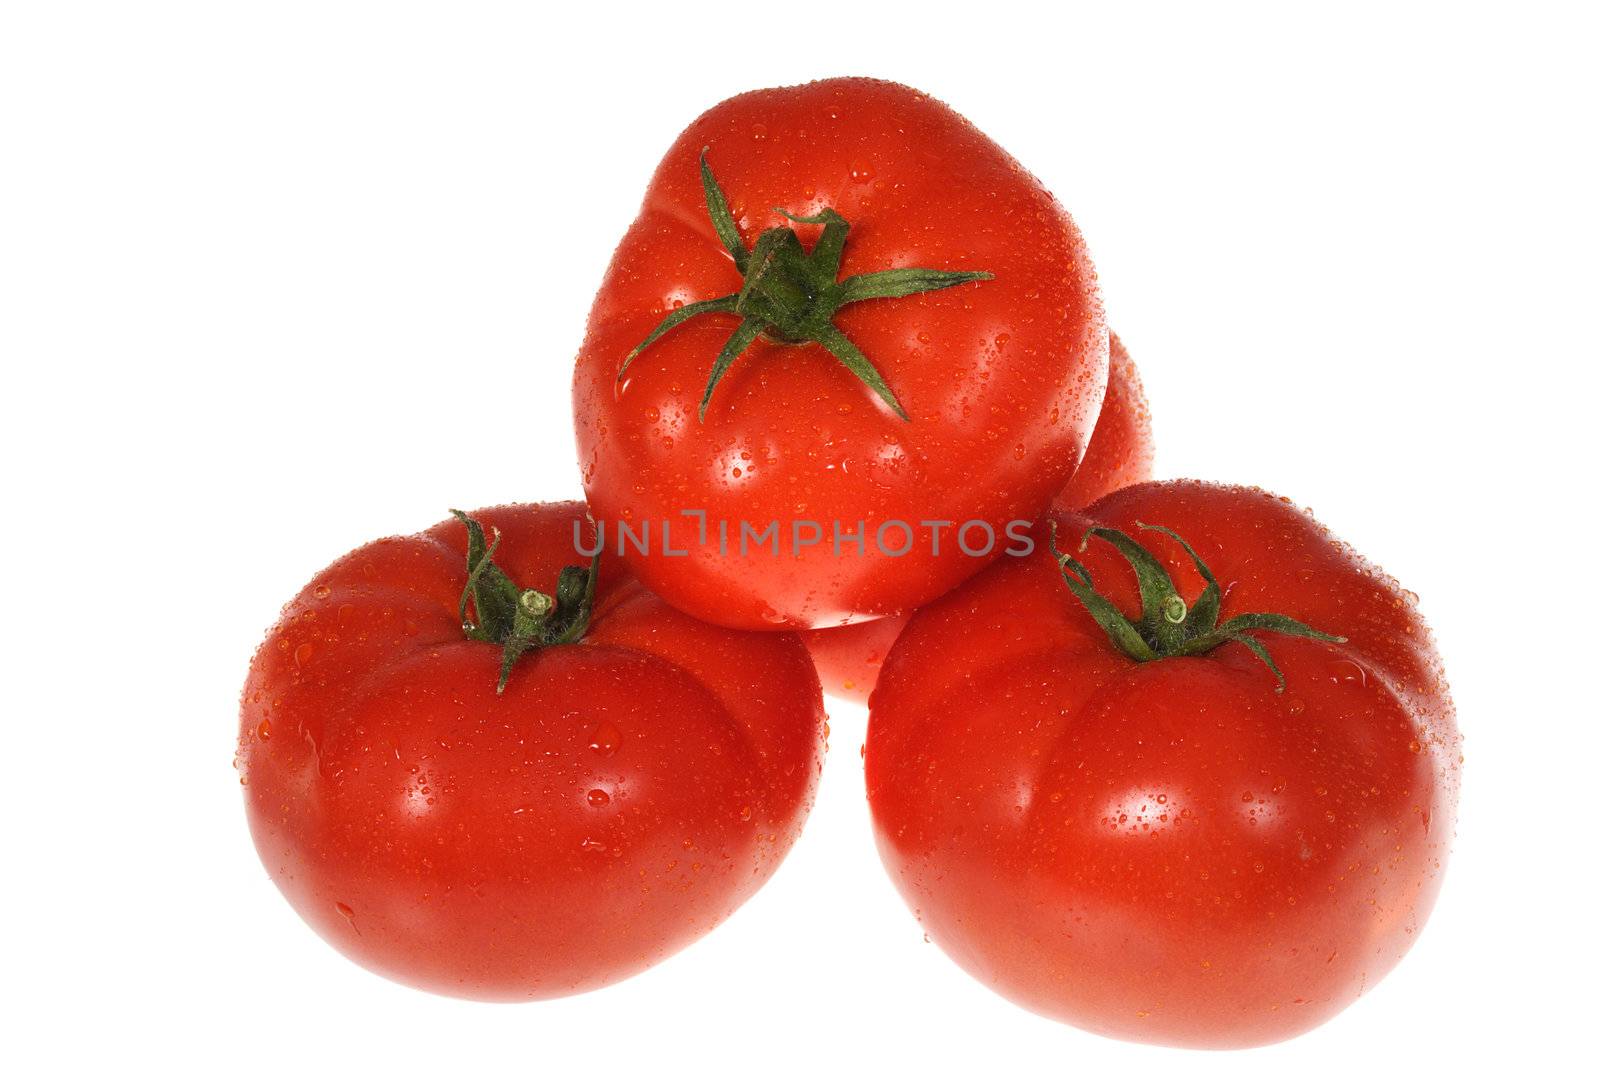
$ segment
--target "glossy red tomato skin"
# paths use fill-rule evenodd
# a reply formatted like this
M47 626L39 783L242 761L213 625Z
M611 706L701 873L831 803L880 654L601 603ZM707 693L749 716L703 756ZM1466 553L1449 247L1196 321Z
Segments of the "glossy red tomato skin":
M1411 596L1287 502L1259 491L1174 481L1133 485L1078 513L1061 513L1062 546L1076 546L1089 519L1127 531L1170 567L1191 603L1201 583L1169 539L1136 530L1135 521L1168 525L1188 537L1225 588L1223 618L1250 611L1280 611L1350 640L1344 645L1262 634L1288 681L1281 696L1268 670L1245 649L1229 644L1203 656L1135 665L1115 650L1062 583L1047 553L1001 563L915 615L892 652L871 702L865 773L878 844L889 873L935 942L978 979L1026 1008L1105 1035L1168 1045L1227 1048L1266 1044L1302 1033L1339 1012L1386 973L1412 944L1438 893L1453 830L1461 744L1439 658ZM1097 541L1081 555L1098 587L1128 612L1138 603L1129 569Z
M801 631L800 636L811 656L824 690L829 695L864 705L875 686L884 661L906 624L907 615L894 615L861 623Z
M1109 337L1109 366L1107 392L1081 466L1053 500L1053 507L1064 510L1080 510L1113 491L1152 478L1154 462L1154 440L1149 405L1138 369L1118 336L1113 332Z
M255 655L242 699L239 757L251 830L266 870L301 916L340 952L382 975L430 991L483 1000L538 999L576 993L620 980L663 959L714 927L764 883L796 839L812 800L823 754L820 690L803 649L793 636L725 631L677 613L617 568L604 566L592 624L581 642L528 654L515 667L504 695L495 695L500 649L462 638L455 605L466 576L464 532L453 520L421 534L375 541L327 567L290 603ZM572 523L584 519L582 504L494 507L473 514L504 537L495 559L519 583L553 591L560 566L584 562L572 546Z
M1106 396L1080 467L1055 498L1054 507L1069 510L1082 508L1114 490L1151 478L1153 469L1154 445L1149 409L1137 368L1114 331L1110 336L1110 366ZM863 623L801 631L827 694L864 704L875 686L886 656L905 625L906 615L896 615Z
M986 561L945 547L936 557L922 520L986 521L1000 534L1008 520L1038 515L1080 462L1105 387L1107 344L1093 268L1077 229L1051 195L1011 157L945 105L902 85L850 77L749 93L722 102L692 123L668 151L650 184L639 216L619 245L593 307L575 373L573 409L585 492L597 520L672 523L683 558L657 551L634 562L641 580L682 610L721 624L751 629L808 628L904 611L954 586ZM904 266L991 271L995 279L907 298L867 301L846 307L834 321L875 364L910 416L902 422L820 346L756 342L719 384L702 425L695 412L712 362L736 324L729 315L696 318L655 343L617 380L623 359L674 306L736 292L741 280L708 220L697 169L703 147L748 245L761 229L784 222L772 207L808 215L831 206L854 224L844 254L842 276ZM904 556L824 547L774 559L764 551L722 553L715 531L725 519L736 541L741 523L816 521L826 534L897 520L910 523L917 540ZM704 510L711 534L703 545L680 536L699 529L683 510ZM820 227L796 225L809 245ZM898 550L900 534L891 528L886 543Z

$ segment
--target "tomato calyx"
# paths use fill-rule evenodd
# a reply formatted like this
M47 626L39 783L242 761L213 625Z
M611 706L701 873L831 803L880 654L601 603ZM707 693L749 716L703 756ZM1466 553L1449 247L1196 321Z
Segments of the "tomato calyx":
M579 641L589 626L598 577L600 553L594 555L588 568L571 565L561 568L554 597L535 588L521 589L491 558L501 542L497 529L492 543L487 543L482 525L460 510L450 511L468 530L467 580L458 605L463 633L469 639L502 645L503 653L496 693L504 693L513 665L529 650ZM475 619L467 614L470 601Z
M1219 624L1222 594L1213 574L1189 543L1171 528L1137 522L1136 526L1172 537L1182 547L1207 585L1192 605L1184 602L1168 572L1150 552L1123 531L1095 525L1086 531L1078 550L1081 554L1093 536L1105 541L1118 551L1135 571L1143 609L1139 619L1130 619L1094 588L1090 574L1081 562L1057 550L1055 525L1051 522L1050 550L1069 589L1122 652L1140 663L1175 656L1199 656L1231 640L1247 648L1271 670L1277 681L1275 692L1283 693L1286 679L1265 646L1247 631L1265 631L1335 643L1346 643L1346 637L1327 634L1286 615L1270 613L1244 613Z
M671 330L696 316L715 313L737 315L741 320L715 360L698 411L702 423L713 391L733 362L749 348L759 334L779 343L822 345L903 420L910 418L870 360L831 321L841 307L863 300L903 297L993 278L989 272L896 268L839 279L840 263L851 224L830 207L813 216L798 216L776 206L773 211L794 223L821 225L824 230L812 250L806 252L793 228L779 225L761 231L751 249L744 247L724 194L713 176L704 148L700 156L701 182L713 229L745 280L739 292L715 299L690 303L671 312L626 356L618 373L619 380L642 351Z

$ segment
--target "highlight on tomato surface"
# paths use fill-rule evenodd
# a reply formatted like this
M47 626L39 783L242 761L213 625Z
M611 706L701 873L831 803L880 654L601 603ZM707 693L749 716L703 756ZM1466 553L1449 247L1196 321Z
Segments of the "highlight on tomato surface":
M376 540L328 566L291 601L256 653L242 694L239 755L251 832L267 872L302 918L345 955L382 975L431 991L487 1001L560 997L621 980L665 958L715 927L767 880L800 833L821 772L824 727L820 688L805 650L791 634L733 632L687 617L646 590L611 557L582 558L573 532L588 525L581 503L493 507L458 516L417 535Z
M1231 1049L1279 1041L1318 1026L1375 986L1413 944L1438 894L1453 831L1462 749L1439 656L1411 595L1284 499L1255 490L1192 481L1132 485L1081 510L1056 512L1055 552L1004 560L914 615L889 655L872 700L864 769L878 845L889 874L933 941L971 974L1024 1007L1104 1035L1160 1044Z
M1115 332L1110 334L1110 359L1107 391L1082 462L1054 500L1053 507L1070 510L1082 508L1110 492L1152 477L1154 443L1149 410L1138 370ZM885 657L905 625L904 614L861 623L801 631L801 636L813 658L826 693L864 704L874 688Z
M909 87L871 79L846 78L740 94L691 122L664 157L597 293L574 374L574 415L583 486L593 513L614 545L635 537L629 564L645 584L686 613L725 625L754 629L803 629L904 612L944 592L1000 554L1009 522L1036 518L1080 463L1106 387L1107 341L1092 264L1075 225L1047 190L1002 149L947 106Z

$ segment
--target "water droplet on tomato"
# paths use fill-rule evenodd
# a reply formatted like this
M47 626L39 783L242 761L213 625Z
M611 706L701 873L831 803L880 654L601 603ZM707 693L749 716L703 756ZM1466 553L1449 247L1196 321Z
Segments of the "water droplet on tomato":
M1342 668L1339 673L1330 679L1334 684L1347 683L1354 683L1360 687L1365 687L1367 683L1367 676L1365 670L1358 664L1350 660L1339 660L1337 666Z
M312 658L315 652L315 646L310 642L303 642L294 650L294 660L296 667L303 668Z
M608 721L601 723L592 736L588 744L589 749L603 755L611 755L620 747L623 741L623 736L619 728L613 723Z
M265 741L270 738L271 730L271 724L269 719L263 718L258 724L256 732L260 740Z
M330 594L330 588L325 585L319 585L314 590L314 596L319 599L326 599Z
M603 807L609 804L611 797L606 791L598 788L588 790L587 801L591 807Z
M580 848L585 851L594 852L603 852L607 850L607 846L604 842L586 837L580 842Z

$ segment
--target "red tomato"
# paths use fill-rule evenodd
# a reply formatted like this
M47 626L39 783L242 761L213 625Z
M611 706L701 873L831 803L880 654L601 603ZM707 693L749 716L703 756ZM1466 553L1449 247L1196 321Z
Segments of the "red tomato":
M266 869L300 915L343 954L392 979L437 992L492 1001L555 997L615 982L658 962L718 925L766 880L794 842L811 803L821 765L823 718L818 684L803 648L793 635L735 633L683 616L618 570L601 576L586 632L575 642L530 650L510 669L503 695L495 695L503 649L465 636L457 607L467 575L466 529L453 519L416 536L387 538L358 549L321 572L288 606L255 655L242 700L240 758L251 829ZM554 591L561 567L582 562L572 543L582 504L489 508L476 515L504 535L492 561L514 580Z
M1110 334L1110 369L1106 397L1080 467L1055 499L1054 506L1068 510L1082 508L1111 491L1151 478L1154 450L1149 411L1138 371L1118 337ZM814 660L823 686L829 694L864 703L874 688L885 657L905 625L905 616L898 615L863 623L805 631L800 634Z
M1077 557L1059 569L1047 553L1003 561L914 616L890 655L871 703L865 774L879 848L891 876L933 940L973 975L1025 1008L1101 1033L1132 1040L1198 1047L1247 1047L1292 1037L1333 1016L1380 979L1410 947L1435 902L1452 836L1461 746L1440 661L1412 596L1285 500L1254 490L1191 482L1135 484L1061 520L1059 544ZM1146 611L1128 561L1099 533L1077 552L1090 524L1123 532L1173 577L1175 596L1152 571ZM1077 566L1120 613L1123 641L1141 641L1160 658L1133 661L1091 616ZM1221 634L1253 639L1173 654L1214 624L1220 592ZM1180 532L1219 580L1214 593L1178 540L1141 522ZM1281 620L1261 620L1262 612L1284 613L1325 633L1295 637ZM1284 677L1283 690L1257 651L1271 658Z
M1105 388L1107 344L1092 266L1075 226L1047 191L999 147L940 102L904 86L866 79L838 79L735 96L695 120L669 150L650 184L640 214L618 247L590 315L575 374L574 403L579 458L590 507L615 542L621 520L636 532L648 522L649 554L631 560L642 581L678 607L704 619L751 629L805 628L904 611L948 590L1004 548L1007 522L1037 517L1079 464ZM985 523L997 542L989 553L976 526L967 552L952 549L953 530L923 523ZM775 547L740 536L767 532L777 523ZM671 313L704 303L713 310L685 320Z

